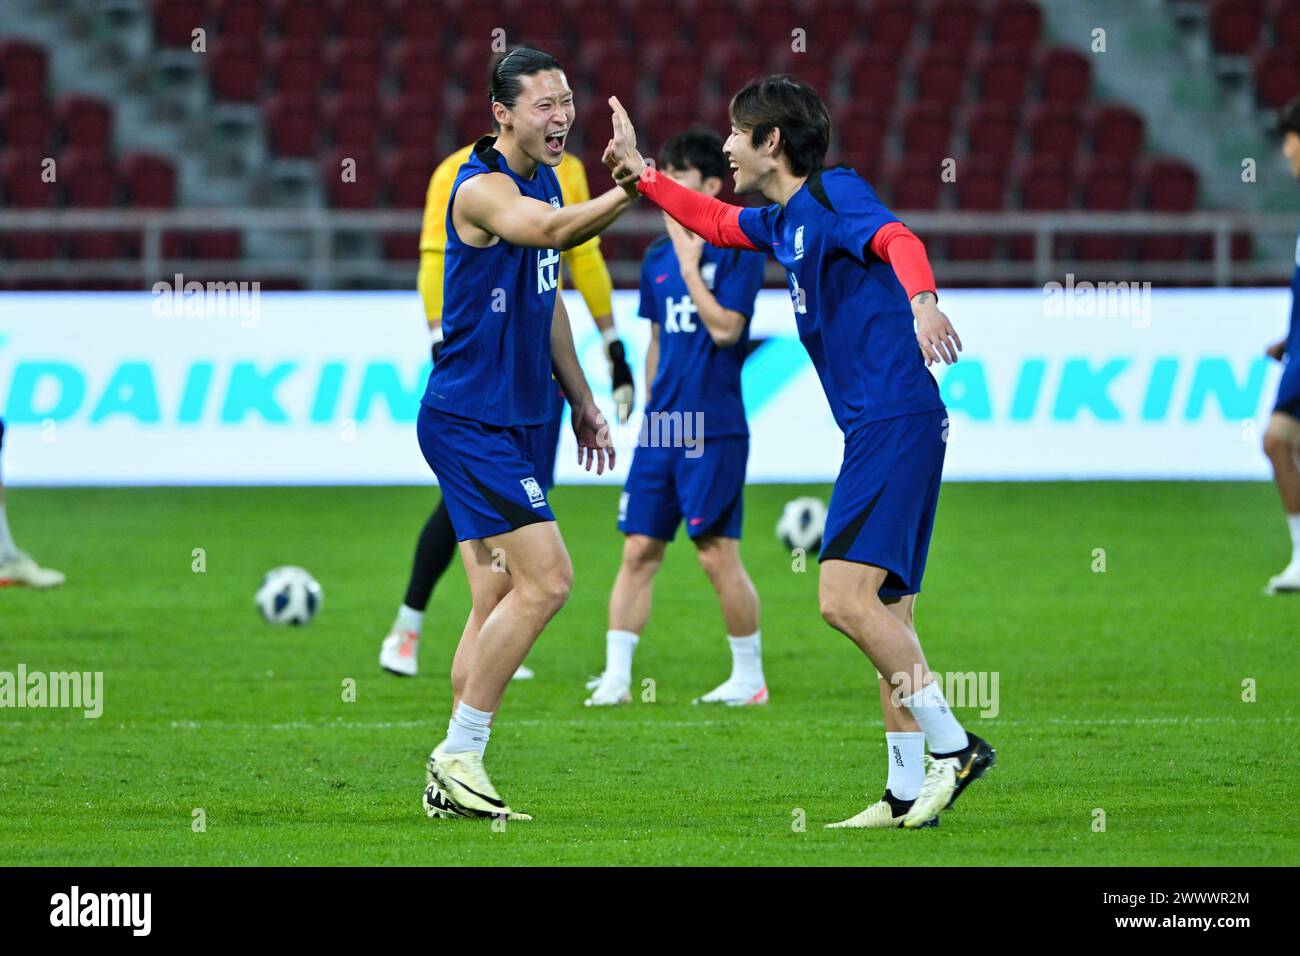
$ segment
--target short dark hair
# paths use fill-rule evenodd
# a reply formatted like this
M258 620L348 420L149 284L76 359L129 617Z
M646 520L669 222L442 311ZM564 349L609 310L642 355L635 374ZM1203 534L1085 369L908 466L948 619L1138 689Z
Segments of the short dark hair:
M1281 109L1278 119L1278 134L1283 137L1288 131L1300 135L1300 96L1296 96Z
M733 96L729 108L731 122L737 129L750 131L752 144L757 147L778 127L781 132L781 150L786 156L793 173L800 176L808 175L822 167L829 144L831 124L826 106L812 87L786 74L778 74L751 81Z
M515 47L493 61L490 70L488 91L489 103L500 102L509 109L513 109L522 90L522 78L550 70L563 70L557 60L543 51L529 47ZM494 116L493 127L498 126Z
M702 178L716 177L722 179L727 175L729 164L723 149L723 141L715 131L701 126L696 126L674 136L663 145L659 153L659 166L665 169L671 167L678 170L693 168L699 171Z

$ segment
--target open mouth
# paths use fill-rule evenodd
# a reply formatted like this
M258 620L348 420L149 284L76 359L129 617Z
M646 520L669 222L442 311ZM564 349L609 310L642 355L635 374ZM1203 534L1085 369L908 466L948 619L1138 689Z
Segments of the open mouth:
M558 133L549 134L545 138L545 146L549 153L556 154L563 152L564 147L567 136L567 129Z

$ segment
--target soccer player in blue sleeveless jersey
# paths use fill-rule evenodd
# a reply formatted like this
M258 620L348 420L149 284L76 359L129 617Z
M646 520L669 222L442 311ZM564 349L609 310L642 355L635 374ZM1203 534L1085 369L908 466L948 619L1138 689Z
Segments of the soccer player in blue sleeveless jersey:
M482 761L492 722L508 683L543 628L565 603L572 583L572 565L533 464L545 456L553 374L570 402L580 464L599 473L615 464L607 424L594 403L575 353L569 320L557 291L561 251L588 240L614 221L633 202L633 190L615 187L592 200L564 207L556 174L575 115L572 93L559 63L541 51L521 47L508 53L492 72L489 98L500 135L481 138L454 180L447 210L442 351L430 377L418 420L419 446L441 484L469 581L473 604L452 664L453 713L446 738L431 754L424 804L429 816L527 816L513 812L489 780Z
M642 265L640 315L652 322L645 380L651 385L643 430L620 501L619 528L626 535L622 562L610 597L605 670L589 687L588 707L630 703L633 653L650 612L654 577L682 520L718 598L732 654L731 676L695 703L764 704L769 698L761 660L758 596L740 558L739 545L749 439L741 391L741 370L748 347L748 325L763 278L764 257L756 253L712 247L665 215L668 234L650 245ZM706 196L718 194L728 163L716 132L693 129L670 139L659 154L664 175Z
M1285 363L1274 409L1267 425L1263 441L1264 452L1270 460L1287 518L1292 545L1292 557L1286 568L1269 581L1268 593L1300 591L1300 236L1297 236L1295 267L1292 280L1292 301L1288 337L1268 348L1268 356ZM1294 178L1300 179L1300 96L1282 109L1279 122L1283 152Z
M712 245L761 250L776 258L788 275L797 326L845 439L844 460L831 497L820 567L819 596L823 619L850 638L875 665L886 729L889 773L883 798L859 814L833 826L913 828L935 824L939 813L995 761L992 747L958 723L928 667L913 625L913 604L920 587L937 503L947 431L946 411L928 364L956 361L961 344L947 317L938 309L936 287L921 242L881 204L871 187L850 168L822 168L831 133L827 108L812 88L787 76L770 76L746 85L730 101L731 133L725 144L737 193L760 192L772 205L743 209L688 190L648 168L636 148L632 122L614 97L614 133L603 158L620 185L631 185Z

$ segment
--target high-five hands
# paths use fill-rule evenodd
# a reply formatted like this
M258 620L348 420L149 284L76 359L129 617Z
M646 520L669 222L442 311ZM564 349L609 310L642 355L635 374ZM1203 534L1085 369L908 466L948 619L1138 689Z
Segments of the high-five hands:
M611 96L608 101L612 111L613 138L609 142L602 157L602 162L610 169L617 184L632 194L636 194L636 184L648 165L636 147L636 134L627 113L616 97Z

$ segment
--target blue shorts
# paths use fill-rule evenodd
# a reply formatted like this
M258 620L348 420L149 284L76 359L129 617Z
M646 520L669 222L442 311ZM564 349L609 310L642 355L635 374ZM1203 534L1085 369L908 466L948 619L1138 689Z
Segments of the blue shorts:
M1280 381L1274 411L1287 414L1300 420L1300 353L1293 357L1289 355Z
M550 423L528 426L495 426L421 406L417 423L417 435L422 453L437 477L457 539L463 541L507 533L528 524L555 520L542 486L543 468L553 469L555 442Z
M896 597L919 592L935 517L946 445L948 411L942 409L864 424L846 436L844 460L831 495L820 561L839 559L880 567L889 572L879 592L882 597Z
M685 518L688 536L693 539L705 536L740 538L743 515L743 492L749 445L748 436L709 438L698 446L702 453L697 457L687 457L687 448L642 446L636 448L619 505L618 527L624 534L640 534L665 541L673 541L679 523Z

